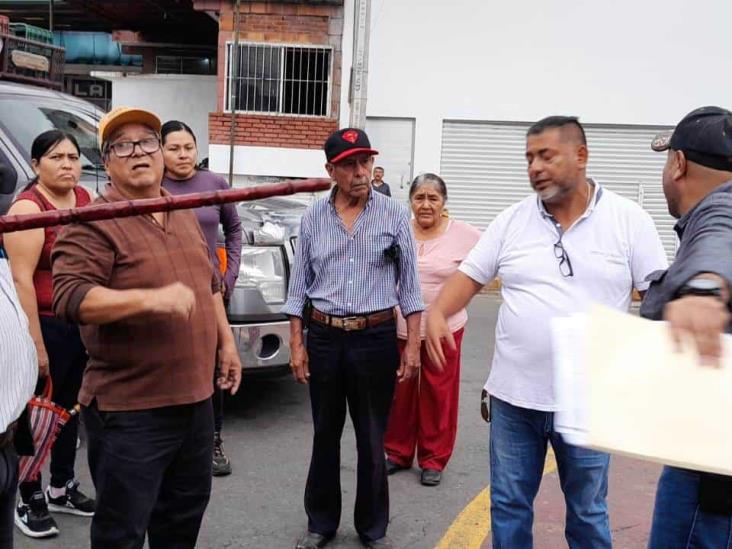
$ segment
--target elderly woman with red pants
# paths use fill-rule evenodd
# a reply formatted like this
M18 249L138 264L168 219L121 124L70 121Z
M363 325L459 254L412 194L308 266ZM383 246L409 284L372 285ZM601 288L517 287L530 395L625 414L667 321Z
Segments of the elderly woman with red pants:
M456 343L456 350L444 346L446 365L442 371L429 360L425 345L425 326L422 322L421 375L397 384L385 438L386 463L388 475L411 467L415 456L421 469L421 484L434 487L440 483L442 472L451 456L457 432L461 340L467 319L466 311L462 310L448 320ZM445 183L438 175L427 173L419 176L412 182L409 192L410 204L414 215L413 228L417 244L419 277L424 301L428 309L439 293L444 283L456 270L480 237L480 232L471 225L445 216L447 189ZM398 335L400 339L400 351L405 347L406 323L400 316L398 324Z

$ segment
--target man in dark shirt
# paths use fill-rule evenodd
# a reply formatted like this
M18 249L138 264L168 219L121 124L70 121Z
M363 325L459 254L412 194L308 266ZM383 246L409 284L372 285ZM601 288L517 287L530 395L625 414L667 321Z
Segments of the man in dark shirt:
M703 107L693 111L683 118L672 133L658 136L651 145L655 151L669 151L663 174L663 186L670 214L679 219L675 227L681 242L676 259L667 271L654 274L652 283L641 306L641 315L650 319L667 320L677 343L685 333L694 339L705 367L716 367L721 351L721 333L732 331L730 324L730 290L732 286L732 112L716 107ZM663 470L658 487L649 549L662 549L688 547L715 548L727 547L732 533L732 478L666 466ZM722 414L708 421L730 421L729 414Z
M81 325L82 338L90 355L79 396L88 437L89 466L97 493L97 506L91 529L91 548L142 547L146 533L151 547L194 547L210 494L213 447L213 411L211 402L214 359L218 350L220 374L218 386L235 393L240 381L241 367L236 346L226 318L218 277L214 273L207 246L193 212L187 210L76 224L62 231L52 251L54 310L59 317ZM100 122L99 137L106 169L111 181L96 203L158 197L169 194L161 188L163 160L160 144L160 121L152 112L122 107L109 112Z
M376 166L373 170L373 179L371 183L374 190L389 197L393 196L391 195L390 186L383 180L384 174L384 168Z

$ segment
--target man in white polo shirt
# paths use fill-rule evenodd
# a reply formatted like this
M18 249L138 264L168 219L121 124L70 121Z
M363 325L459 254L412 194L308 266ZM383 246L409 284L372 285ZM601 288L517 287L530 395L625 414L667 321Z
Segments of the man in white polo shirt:
M611 538L606 502L609 455L567 444L553 428L553 413L558 409L554 395L550 325L552 318L585 310L592 301L624 311L629 309L633 287L642 292L648 288L647 275L668 265L652 218L638 205L606 189L586 176L588 153L584 131L576 118L555 116L541 120L528 129L526 147L529 180L536 193L502 212L490 225L458 271L447 283L428 315L427 347L433 360L442 363L441 339L452 340L445 319L464 307L483 286L497 276L501 279L503 303L498 314L493 362L485 388L489 392L492 420L490 445L492 537L494 549L532 547L533 501L539 489L548 442L553 446L567 506L566 535L570 548L610 548Z

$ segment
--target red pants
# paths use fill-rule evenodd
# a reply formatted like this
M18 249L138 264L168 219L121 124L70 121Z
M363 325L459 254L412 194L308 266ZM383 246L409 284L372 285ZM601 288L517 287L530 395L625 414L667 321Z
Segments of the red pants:
M388 459L401 466L412 466L416 448L418 464L423 469L443 470L452 454L457 432L461 344L464 330L460 329L453 334L456 345L455 352L443 343L446 362L443 372L439 372L429 358L424 341L421 346L421 374L417 377L397 384L384 442L385 449ZM402 353L406 343L400 339L399 344Z

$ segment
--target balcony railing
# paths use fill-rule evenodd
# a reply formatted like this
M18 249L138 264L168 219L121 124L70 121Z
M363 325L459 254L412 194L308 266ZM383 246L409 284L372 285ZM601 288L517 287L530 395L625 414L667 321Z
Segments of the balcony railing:
M12 35L0 33L0 80L9 80L57 89L63 89L63 72L65 57L65 50L50 44L29 40Z

